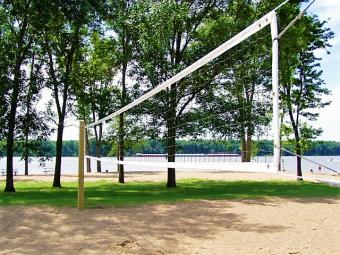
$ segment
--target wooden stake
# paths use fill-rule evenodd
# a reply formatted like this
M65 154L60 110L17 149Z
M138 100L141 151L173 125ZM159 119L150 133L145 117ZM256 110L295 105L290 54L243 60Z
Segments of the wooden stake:
M85 124L83 120L82 119L79 123L79 144L78 163L78 209L83 209L84 207L84 167L85 147Z

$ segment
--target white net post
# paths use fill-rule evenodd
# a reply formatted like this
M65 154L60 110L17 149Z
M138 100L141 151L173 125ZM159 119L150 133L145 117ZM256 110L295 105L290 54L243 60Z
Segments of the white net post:
M279 108L280 110L279 101L279 44L277 36L278 36L278 29L277 18L276 13L272 18L270 26L271 26L272 46L272 83L273 105L273 114L272 125L274 137L273 142L274 149L273 156L273 166L276 171L279 171L280 165L280 120L279 113L280 115Z

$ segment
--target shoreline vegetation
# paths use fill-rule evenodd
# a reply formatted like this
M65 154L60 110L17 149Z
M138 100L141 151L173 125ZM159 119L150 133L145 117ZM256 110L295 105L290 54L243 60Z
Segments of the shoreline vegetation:
M180 140L177 142L178 146L178 153L183 154L191 154L200 153L205 154L212 153L230 153L241 154L240 145L239 141L233 140ZM340 142L334 141L315 141L310 143L309 148L304 152L304 156L340 156ZM156 140L146 140L136 143L135 147L130 148L126 153L126 156L136 155L136 153L154 154L166 154L166 147L162 141ZM261 140L253 143L254 156L258 156L271 155L273 150L273 142L270 140ZM41 143L41 150L37 151L43 151L44 155L32 152L30 157L56 157L56 145L54 140L46 140ZM68 140L63 142L62 156L67 157L78 156L78 140ZM102 156L113 156L111 145L104 141L102 147ZM15 146L14 157L22 156L23 144L18 141ZM96 144L95 140L90 140L89 152L90 156L95 154ZM286 150L294 151L293 144L286 143L282 145ZM0 157L6 157L6 153L5 146L0 146ZM281 156L290 156L290 154L283 152ZM4 141L1 145L5 145Z

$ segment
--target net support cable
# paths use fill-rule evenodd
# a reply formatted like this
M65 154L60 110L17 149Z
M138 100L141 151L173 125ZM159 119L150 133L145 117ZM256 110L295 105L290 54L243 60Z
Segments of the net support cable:
M294 18L280 33L277 37L276 39L278 40L293 26L298 20L302 18L310 7L314 4L316 0L312 0L299 14L299 15ZM287 0L286 2L288 2Z
M339 171L324 165L323 164L312 160L305 157L301 155L299 155L286 149L282 148L281 149L281 150L292 155L299 157L305 160L315 164L319 166L321 166L328 170L329 170L339 175L340 175L340 172Z

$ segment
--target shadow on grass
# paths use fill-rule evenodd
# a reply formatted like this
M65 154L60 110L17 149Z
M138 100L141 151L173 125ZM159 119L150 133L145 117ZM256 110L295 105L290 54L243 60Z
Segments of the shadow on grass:
M335 199L340 198L340 189L321 184L307 182L285 181L218 181L194 179L178 180L178 187L174 189L167 189L164 182L133 182L125 184L118 184L105 181L92 182L86 183L85 194L85 202L87 207L98 207L123 206L146 204L169 203L184 201L207 200L253 199L257 200L253 203L261 203L259 198L268 198L272 197L291 198L296 201L305 203L318 201L319 202L332 203ZM37 182L16 182L17 193L0 193L0 206L11 205L38 205L61 206L76 206L77 192L77 182L65 182L62 189L51 188L49 182L35 181ZM2 184L0 188L3 189Z

